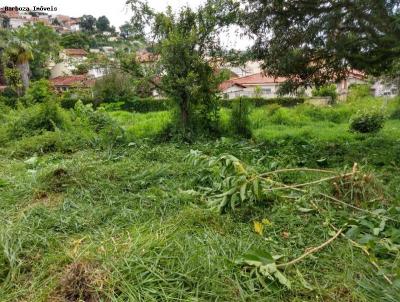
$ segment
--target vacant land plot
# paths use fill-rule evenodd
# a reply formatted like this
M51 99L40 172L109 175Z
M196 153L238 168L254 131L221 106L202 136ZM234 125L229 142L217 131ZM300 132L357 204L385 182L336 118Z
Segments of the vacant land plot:
M119 111L108 113L99 111L54 109L54 124L33 124L28 117L41 114L39 107L28 113L17 111L3 113L0 120L5 125L0 132L1 151L0 164L0 301L366 301L399 301L400 283L400 120L393 118L387 120L383 129L375 134L357 134L349 131L349 119L359 109L382 105L382 100L366 99L354 104L346 104L328 108L315 108L304 105L291 108L268 106L254 109L250 115L253 138L248 140L232 137L228 132L229 109L222 109L221 114L226 138L203 140L192 144L172 141L159 143L158 137L171 119L172 113L164 111L142 114ZM394 100L386 111L389 116L396 109Z

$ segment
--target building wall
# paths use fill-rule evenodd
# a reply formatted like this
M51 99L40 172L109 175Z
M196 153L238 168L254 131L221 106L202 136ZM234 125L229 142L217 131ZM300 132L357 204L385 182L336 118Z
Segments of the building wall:
M372 87L372 88L374 92L374 96L379 97L385 96L388 97L394 97L398 95L398 90L396 86L392 84L388 83L385 83L381 81L377 81Z
M14 18L10 18L9 23L11 28L15 29L16 28L22 27L25 23L30 23L30 21L26 19Z
M88 71L88 75L91 76L95 78L99 78L105 76L107 74L107 70L104 68L93 68Z
M223 94L225 98L232 99L238 97L245 96L250 97L254 97L256 94L257 87L261 88L261 92L260 96L264 98L271 98L276 97L278 96L277 91L278 93L279 84L277 83L270 83L272 84L260 85L254 85L246 87L245 88L237 86L233 86L223 91Z
M55 65L51 70L50 80L51 79L61 76L70 75L72 75L72 70L76 69L75 68L74 66L70 65L66 62L62 62L55 64Z

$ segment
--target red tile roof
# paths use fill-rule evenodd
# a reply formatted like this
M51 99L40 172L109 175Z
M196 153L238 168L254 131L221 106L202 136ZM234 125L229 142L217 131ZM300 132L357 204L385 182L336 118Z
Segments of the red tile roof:
M64 49L64 50L66 54L66 55L71 56L87 56L88 53L83 49Z
M58 21L63 22L65 22L71 20L71 17L64 15L56 15L55 17Z
M0 9L0 14L4 14L6 17L11 18L18 18L19 16L19 11L15 10L8 10L2 9L1 11Z
M219 89L222 91L223 91L235 85L239 86L244 88L245 86L234 82L234 78L233 80L228 80L223 82L219 85Z
M235 83L245 85L243 86L252 85L258 85L274 83L282 83L286 81L288 79L281 77L276 78L267 76L262 73L258 73L250 75L234 79L232 79Z
M244 87L258 85L264 85L274 83L282 83L286 81L286 78L280 77L276 78L267 76L262 73L257 73L255 74L254 74L242 77L230 79L220 84L219 89L222 91L231 87L234 85L236 85Z
M61 76L50 80L51 84L55 86L82 86L89 87L93 86L94 82L94 80L93 79L89 79L86 75L73 75L71 76Z

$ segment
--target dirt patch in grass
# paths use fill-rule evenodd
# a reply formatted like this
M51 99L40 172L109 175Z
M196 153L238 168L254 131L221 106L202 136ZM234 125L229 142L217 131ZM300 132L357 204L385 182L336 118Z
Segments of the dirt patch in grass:
M106 281L106 275L95 263L89 262L74 262L66 267L60 279L59 284L48 300L48 302L79 302L83 301L87 302L108 301L104 293L104 285Z

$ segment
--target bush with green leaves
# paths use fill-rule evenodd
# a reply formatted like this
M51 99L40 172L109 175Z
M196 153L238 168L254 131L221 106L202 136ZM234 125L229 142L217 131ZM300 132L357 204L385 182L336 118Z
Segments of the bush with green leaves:
M376 110L368 110L360 111L351 117L350 122L350 127L351 131L362 133L375 133L379 131L379 130L383 128L386 117L383 111L375 109Z
M61 95L60 103L62 108L69 109L70 109L74 108L76 103L80 101L84 104L89 104L93 103L93 98L90 90L86 89L81 89L77 88L75 89L69 90L65 92Z
M51 99L53 100L55 99L55 95L53 94L51 86L49 81L44 79L42 79L32 83L26 92L25 96L23 98L23 102L28 105L29 105L37 103L43 103Z
M96 99L96 103L107 103L124 101L128 101L134 97L134 89L132 80L130 76L124 73L120 72L113 71L102 78L96 81L95 85L93 89L94 98Z
M70 121L68 115L61 109L57 103L51 100L48 100L43 103L37 104L34 105L16 112L16 116L8 129L8 135L10 139L17 139L23 137L32 136L37 135L46 131L56 131L57 129L61 129L65 130L70 128Z
M251 125L249 115L251 111L251 107L252 105L250 101L245 98L240 98L232 101L232 109L230 119L230 127L234 134L246 137L251 137Z
M0 98L2 103L5 105L9 107L15 108L17 106L18 100L18 94L15 89L14 89L10 87L6 87L4 91L0 93Z
M372 96L371 93L371 85L369 84L351 84L349 87L349 93L347 99L349 101L354 101L363 98Z
M400 99L395 100L393 101L396 102L394 106L394 109L390 115L390 118L393 119L400 119Z
M81 101L78 101L75 106L72 112L72 116L73 122L80 126L85 128L89 128L93 131L99 135L94 140L95 145L112 145L116 143L124 141L125 137L125 134L123 130L111 117L105 110L105 109L101 107L94 111L92 104L88 104L84 105Z
M338 96L337 93L337 88L335 84L329 84L318 87L312 90L312 95L316 97L331 97L333 103L334 102L335 102Z

